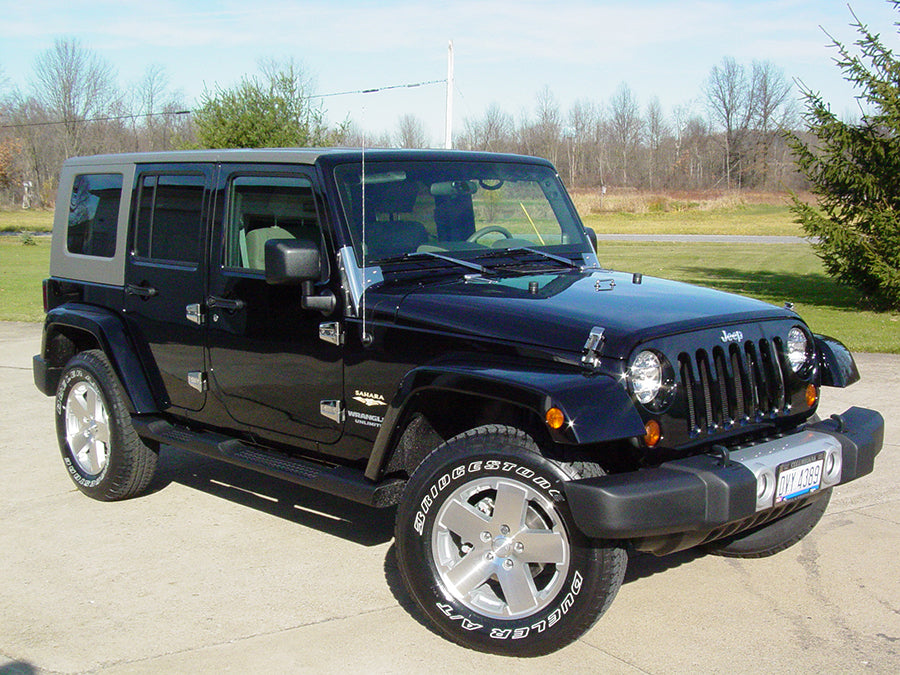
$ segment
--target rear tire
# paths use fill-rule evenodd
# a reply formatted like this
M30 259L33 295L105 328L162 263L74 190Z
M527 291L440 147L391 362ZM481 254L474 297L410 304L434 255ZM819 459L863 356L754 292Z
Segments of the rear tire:
M490 425L470 430L441 445L426 458L409 480L397 513L396 540L399 569L409 592L434 625L450 639L469 648L497 654L535 656L552 652L577 639L597 621L615 597L624 576L627 559L623 548L586 539L575 526L562 490L564 482L578 477L575 469L554 463L540 455L536 443L522 431L510 427Z
M768 557L786 549L803 539L816 525L823 515L830 500L831 488L824 491L812 502L800 509L780 519L755 529L708 543L704 547L706 551L715 555L738 558L753 558Z
M155 450L144 443L133 428L130 415L115 374L105 354L98 349L77 354L68 362L58 385L55 405L57 434L63 460L71 479L84 494L102 501L126 499L143 493L155 475L158 455Z

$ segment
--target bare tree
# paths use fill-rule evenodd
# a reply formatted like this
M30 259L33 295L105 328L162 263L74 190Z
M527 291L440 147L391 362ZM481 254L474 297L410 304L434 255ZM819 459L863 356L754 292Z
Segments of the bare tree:
M731 188L735 180L740 186L740 172L745 139L753 116L753 93L751 83L747 77L745 67L732 57L725 57L720 64L713 67L707 80L704 90L710 115L723 132L724 152L724 170L727 187Z
M631 90L626 83L621 83L610 102L610 114L608 122L609 133L622 185L629 185L629 171L642 138L643 126L638 103Z
M646 132L647 150L649 155L647 164L649 189L654 189L662 179L662 150L664 141L669 133L660 102L658 98L654 96L649 103L646 110Z
M186 134L186 105L180 92L172 92L169 88L169 78L163 66L151 63L146 69L143 76L133 89L131 110L133 115L132 122L133 145L135 150L142 151L163 150L170 149L175 139L182 139Z
M35 63L33 86L35 99L48 113L58 118L64 131L62 138L65 155L82 154L90 150L85 143L85 132L88 120L107 115L120 104L121 97L116 84L114 71L111 65L74 39L56 39L53 47L39 55Z
M506 152L515 150L515 124L512 116L504 112L497 103L490 103L482 118L465 118L464 123L464 129L459 139L459 146L465 149L495 152Z
M603 116L601 106L587 99L578 99L569 111L566 134L569 179L572 185L595 185L603 183Z
M783 70L768 61L754 61L752 65L752 105L753 129L756 140L755 156L755 169L760 182L779 180L780 176L772 176L771 166L773 162L779 164L773 154L780 147L784 147L784 143L779 143L781 130L788 129L796 120L796 108L791 97L792 86L785 76Z
M402 148L425 148L429 145L424 125L421 119L412 114L405 114L398 121L397 145Z
M534 122L524 119L521 124L519 133L521 138L522 150L527 153L545 158L557 165L563 141L562 136L563 125L559 105L549 86L545 86L538 94L536 109L537 116Z

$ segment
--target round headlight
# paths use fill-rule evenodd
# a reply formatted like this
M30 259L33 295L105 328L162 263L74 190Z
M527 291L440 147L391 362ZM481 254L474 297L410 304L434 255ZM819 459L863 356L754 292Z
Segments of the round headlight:
M805 332L800 328L795 326L788 331L787 342L787 357L793 372L797 373L806 365L810 357L809 342Z
M647 404L653 401L659 393L663 379L663 371L659 358L652 351L642 351L635 358L629 370L629 375L634 395L640 403Z

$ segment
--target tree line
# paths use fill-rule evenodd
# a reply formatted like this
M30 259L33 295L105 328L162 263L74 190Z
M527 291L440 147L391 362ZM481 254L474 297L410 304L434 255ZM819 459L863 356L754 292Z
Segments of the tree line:
M245 76L233 87L208 89L193 106L171 87L164 68L151 64L139 81L122 88L110 63L75 39L59 39L37 58L26 90L12 87L0 69L0 204L47 205L53 202L58 169L65 158L77 155L213 147L316 146L321 145L416 148L430 145L421 119L410 113L399 115L396 130L375 135L360 130L350 118L332 126L314 93L314 81L297 61L262 63L258 74ZM548 85L537 93L533 110L516 116L492 103L481 116L466 118L453 139L459 149L522 153L551 159L570 188L612 187L645 190L776 189L805 187L805 178L797 172L782 130L795 130L798 119L793 88L783 71L770 62L743 64L728 56L712 68L695 101L665 112L657 97L643 105L624 82L607 102L583 98L564 111Z

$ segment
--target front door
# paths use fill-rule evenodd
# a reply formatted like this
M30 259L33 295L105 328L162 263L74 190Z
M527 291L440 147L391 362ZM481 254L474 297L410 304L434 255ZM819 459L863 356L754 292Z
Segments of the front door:
M331 320L318 311L302 309L300 287L267 285L264 274L264 243L271 239L303 239L316 243L322 252L323 268L321 284L328 282L326 246L314 191L315 182L313 170L302 167L254 167L222 165L217 180L217 220L210 272L208 332L211 385L233 419L250 427L260 437L278 440L304 439L314 443L333 443L340 437L343 425L340 415L322 415L331 409L327 402L342 398L342 347L319 339L320 324Z
M135 179L132 229L125 275L125 315L144 345L148 345L156 372L152 374L163 389L162 393L169 405L190 410L200 410L205 402L204 328L193 313L204 302L206 285L206 236L213 165L140 166Z

